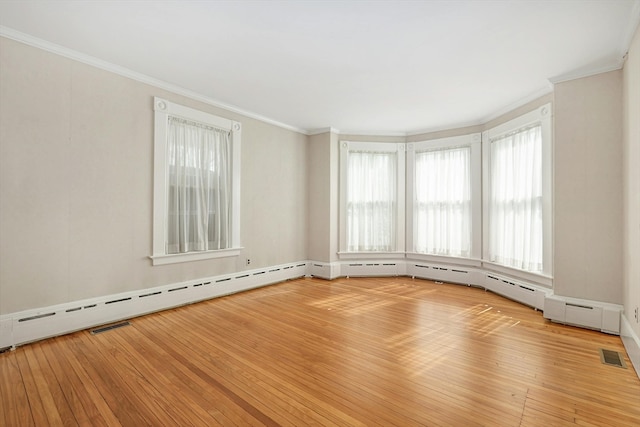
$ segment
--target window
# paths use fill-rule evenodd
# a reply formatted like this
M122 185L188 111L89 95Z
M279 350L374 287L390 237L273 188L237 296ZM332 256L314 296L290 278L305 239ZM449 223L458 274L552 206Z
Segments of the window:
M169 190L167 207L168 225L166 253L171 254L222 249L228 248L230 233L230 204L231 180L228 160L230 153L230 132L171 116L168 120L168 136L167 140L168 156L168 186Z
M488 213L486 259L492 263L533 273L551 275L551 195L550 172L551 168L550 139L550 105L546 105L535 111L487 132L484 148L488 163L486 182L487 190L486 208Z
M229 120L155 98L154 222L154 252L152 257L154 265L235 255L239 254L239 176L240 124Z
M387 254L404 250L404 144L388 143L371 143L341 142L341 167L341 253L372 253Z
M407 157L409 183L408 190L411 205L407 207L409 228L407 237L408 249L415 254L464 258L479 258L480 250L480 154L480 133L466 136L447 138L410 144Z

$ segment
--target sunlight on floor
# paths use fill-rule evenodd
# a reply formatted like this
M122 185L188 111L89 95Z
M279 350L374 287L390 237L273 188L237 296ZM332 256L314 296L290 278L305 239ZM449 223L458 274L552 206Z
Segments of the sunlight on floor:
M502 329L507 327L512 328L521 322L512 317L504 314L499 310L487 304L478 304L451 316L451 320L468 325L468 327L475 334L482 336L487 336L493 334Z

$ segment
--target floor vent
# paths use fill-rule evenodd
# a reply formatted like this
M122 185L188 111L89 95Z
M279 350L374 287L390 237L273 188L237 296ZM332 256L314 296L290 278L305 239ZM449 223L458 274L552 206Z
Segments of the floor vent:
M599 349L601 361L604 364L624 368L626 368L626 364L625 364L623 356L618 352L610 350L603 349Z
M116 329L130 325L130 322L126 321L127 322L123 322L115 324L114 324L96 329L92 330L91 333L93 335L109 331L115 329Z

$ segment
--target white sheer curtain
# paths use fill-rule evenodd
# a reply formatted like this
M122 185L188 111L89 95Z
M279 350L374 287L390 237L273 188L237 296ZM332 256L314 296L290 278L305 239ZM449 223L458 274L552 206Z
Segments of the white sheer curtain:
M490 256L492 261L508 266L532 272L539 272L543 269L542 183L542 148L541 125L522 129L491 141L491 179L490 202Z
M347 231L347 250L351 252L372 251L391 251L395 249L395 220L394 216L396 199L396 153L384 152L368 152L350 151L348 155L346 227Z
M414 251L421 253L448 256L469 257L471 250L471 222L470 161L471 151L470 147L455 148L421 152L415 153L414 243Z
M223 249L229 247L230 229L230 210L231 182L229 165L230 137L228 132L197 123L169 116L168 137L168 156L169 174L167 254Z

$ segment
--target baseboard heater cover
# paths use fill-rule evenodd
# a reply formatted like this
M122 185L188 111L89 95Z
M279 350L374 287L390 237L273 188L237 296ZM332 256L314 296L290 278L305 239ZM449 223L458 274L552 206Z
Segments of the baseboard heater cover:
M572 324L614 334L620 334L621 306L603 303L578 301L563 301L561 297L552 294L551 289L517 281L479 268L439 265L408 260L395 261L369 261L344 263L301 262L207 278L191 282L177 283L131 292L37 309L0 316L0 349L7 348L50 337L123 320L153 312L305 276L319 277L330 280L350 275L375 276L407 276L480 287L543 311L545 317L557 322Z
M555 295L549 295L545 298L544 305L544 317L554 322L597 330L602 332L616 335L620 335L621 314L623 309L621 305L589 300L585 300Z
M389 276L398 276L403 273L399 262L383 261L367 261L365 262L349 262L340 265L340 275L347 277L372 277L376 276L380 277Z
M0 349L9 348L39 340L132 318L142 315L259 287L292 279L306 276L308 272L307 262L296 263L274 266L268 268L252 270L190 281L112 295L9 314L0 316Z

